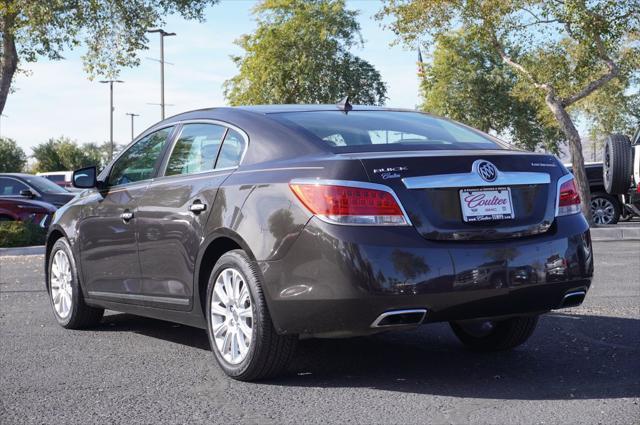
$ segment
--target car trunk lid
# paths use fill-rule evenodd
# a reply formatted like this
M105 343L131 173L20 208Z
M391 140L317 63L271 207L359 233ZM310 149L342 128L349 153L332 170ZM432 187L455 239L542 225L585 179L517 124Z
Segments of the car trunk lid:
M506 150L484 151L472 150L458 151L426 151L347 154L347 156L361 160L372 182L384 184L392 188L396 193L416 229L428 240L491 240L529 236L548 231L554 222L556 203L556 180L566 172L553 156ZM477 202L468 203L469 199L487 198L483 203L493 202L500 206L510 204L512 216L508 214L487 216L477 212ZM488 163L495 166L495 179L487 181L481 175L478 168ZM474 209L466 208L466 220L462 206L463 202Z

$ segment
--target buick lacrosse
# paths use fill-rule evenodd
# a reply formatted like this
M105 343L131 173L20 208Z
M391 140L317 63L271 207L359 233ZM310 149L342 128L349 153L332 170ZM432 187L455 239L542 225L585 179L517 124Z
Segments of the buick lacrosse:
M554 156L515 150L493 137L453 121L413 111L349 105L347 99L337 105L280 105L203 109L170 117L145 131L98 174L94 166L74 172L73 185L87 189L55 213L46 244L46 282L56 320L65 328L78 329L98 324L106 308L206 329L215 358L226 374L241 381L273 377L285 368L300 337L350 337L447 321L460 341L473 350L508 350L525 342L535 329L539 314L582 303L594 272L589 226L581 213L580 200L573 177Z

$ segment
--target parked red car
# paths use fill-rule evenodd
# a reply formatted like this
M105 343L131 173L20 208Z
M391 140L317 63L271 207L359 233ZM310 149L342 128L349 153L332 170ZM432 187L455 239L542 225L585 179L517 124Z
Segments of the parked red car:
M0 222L5 221L31 221L44 228L47 228L56 209L54 205L47 203L30 199L26 199L4 198L0 197Z

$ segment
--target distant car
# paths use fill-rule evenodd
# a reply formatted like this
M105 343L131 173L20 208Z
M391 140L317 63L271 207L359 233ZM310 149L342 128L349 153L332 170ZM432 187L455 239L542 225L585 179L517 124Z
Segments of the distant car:
M628 218L628 213L625 208L623 199L619 196L607 193L604 185L603 174L603 162L591 162L585 164L585 168L590 189L591 194L590 205L591 213L595 224L616 224L619 220ZM572 172L572 168L570 164L565 164L568 170Z
M66 189L69 189L73 187L72 180L73 171L59 171L57 172L42 172L36 173L36 176L40 176L48 179L49 180Z
M68 191L49 180L43 177L28 174L10 173L2 173L0 176L0 197L8 198L31 199L52 204L57 207L61 207L75 197L75 194Z
M640 125L631 138L621 134L613 134L608 136L604 145L602 173L603 177L604 188L608 194L619 196L626 212L640 216Z
M30 221L46 229L51 221L53 215L57 208L51 204L39 201L28 199L6 198L0 197L0 222L11 221Z

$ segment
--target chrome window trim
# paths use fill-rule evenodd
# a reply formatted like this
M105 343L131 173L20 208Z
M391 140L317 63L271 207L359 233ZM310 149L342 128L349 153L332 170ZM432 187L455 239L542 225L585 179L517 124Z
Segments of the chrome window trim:
M350 226L375 226L379 227L394 226L412 226L412 223L400 200L391 187L382 184L357 181L342 180L303 178L299 178L291 180L290 184L308 184L344 186L378 190L390 193L402 211L405 222L404 224L374 224L352 223L340 223L329 219L322 215L313 214L324 222L335 225Z
M555 213L555 217L558 217L559 211L560 190L562 185L566 182L572 180L570 179L574 179L574 175L571 173L567 173L569 174L564 175L557 180L556 186L556 190ZM568 214L568 215L572 215L577 214L582 211L582 205L581 207L578 212L576 212L572 214ZM581 199L581 204L582 204L582 200Z
M94 297L98 297L129 300L146 301L161 303L180 305L189 305L189 298L177 298L161 296L154 296L138 294L133 294L113 292L93 291L88 291L88 295Z
M175 124L180 124L180 130L179 132L172 141L171 149L166 158L165 164L161 174L157 177L174 177L172 176L167 176L166 171L174 149L181 135L185 125L194 124L206 124L217 125L225 128L226 130L221 141L217 156L216 157L216 164L224 143L224 142L228 134L228 130L231 129L239 133L244 140L245 146L238 165L233 167L215 168L211 170L207 170L196 173L185 174L181 174L182 176L191 175L215 171L219 171L236 169L240 167L247 153L249 144L249 138L247 133L239 127L221 120L209 119L192 119L188 120L179 121Z
M510 186L540 184L549 184L551 180L549 173L531 172L506 172L498 170L496 180L489 182L484 180L474 171L467 173L442 174L425 176L407 177L401 179L407 189L429 189L452 188L486 187L501 186Z

